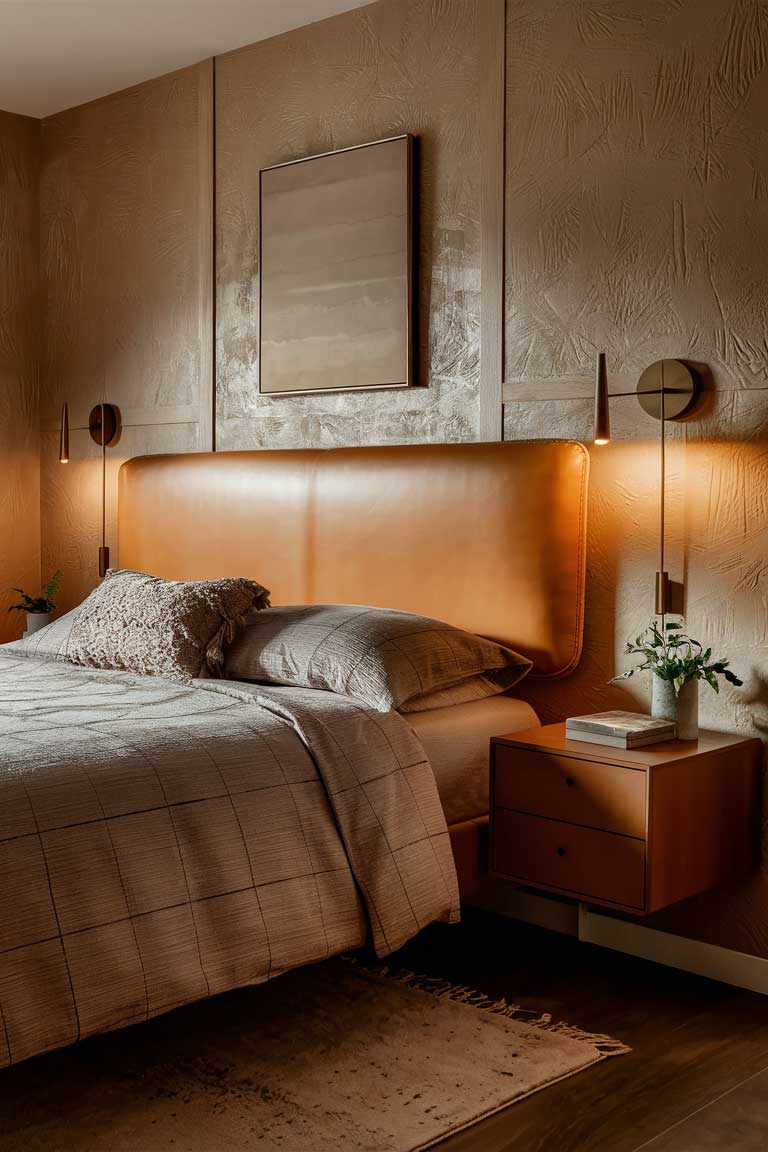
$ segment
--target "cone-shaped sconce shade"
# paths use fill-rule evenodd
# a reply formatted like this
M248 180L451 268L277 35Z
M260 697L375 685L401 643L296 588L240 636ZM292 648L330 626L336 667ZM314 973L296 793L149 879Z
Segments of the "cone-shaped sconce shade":
M607 371L605 352L600 352L598 356L596 375L595 406L594 441L595 445L606 445L610 440L610 424Z
M68 407L67 403L64 403L62 408L60 434L60 441L59 462L63 464L69 462L69 430Z

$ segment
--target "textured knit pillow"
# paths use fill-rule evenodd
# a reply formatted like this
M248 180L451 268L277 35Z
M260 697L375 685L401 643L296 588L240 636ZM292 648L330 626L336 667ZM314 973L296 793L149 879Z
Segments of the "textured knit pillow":
M254 581L237 578L202 581L175 582L128 570L110 570L102 584L93 591L82 604L73 623L67 646L66 658L77 664L165 677L187 683L204 669L216 675L222 669L224 644L232 640L253 609L260 609L269 604L268 591Z
M393 610L347 605L273 607L254 616L226 652L223 673L225 678L258 681L323 689L355 697L376 711L407 710L410 701L419 709L441 704L418 702L426 694L454 688L441 702L450 703L497 694L515 685L529 670L532 662L508 648L427 617ZM469 690L469 696L461 696L462 684Z

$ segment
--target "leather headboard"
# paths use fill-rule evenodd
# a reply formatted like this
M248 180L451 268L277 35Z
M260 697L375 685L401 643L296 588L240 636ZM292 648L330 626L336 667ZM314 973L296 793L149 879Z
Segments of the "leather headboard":
M174 579L197 579L231 575L252 576L271 589L273 604L359 603L419 612L503 642L533 658L537 675L558 676L569 672L579 660L583 625L586 499L588 455L577 442L526 442L219 453L144 457L128 461L121 469L119 491L119 565Z

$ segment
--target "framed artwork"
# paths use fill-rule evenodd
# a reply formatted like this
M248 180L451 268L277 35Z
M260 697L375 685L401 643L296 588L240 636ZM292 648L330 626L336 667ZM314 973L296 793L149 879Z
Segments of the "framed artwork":
M412 384L412 136L406 135L274 166L260 171L260 313L259 336L260 393L277 394L406 387Z

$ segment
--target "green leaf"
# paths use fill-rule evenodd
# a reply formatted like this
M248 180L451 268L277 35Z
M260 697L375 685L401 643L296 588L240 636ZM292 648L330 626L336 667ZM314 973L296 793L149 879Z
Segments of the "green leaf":
M663 681L671 683L677 692L683 684L704 679L712 686L714 691L719 692L718 676L723 676L732 684L741 686L742 682L728 670L729 661L724 658L711 663L712 651L709 647L705 651L702 643L686 634L683 623L676 621L666 621L662 624L653 619L646 629L632 641L627 641L625 654L638 657L640 661L635 668L619 675L615 680L627 679L636 672L649 671Z

